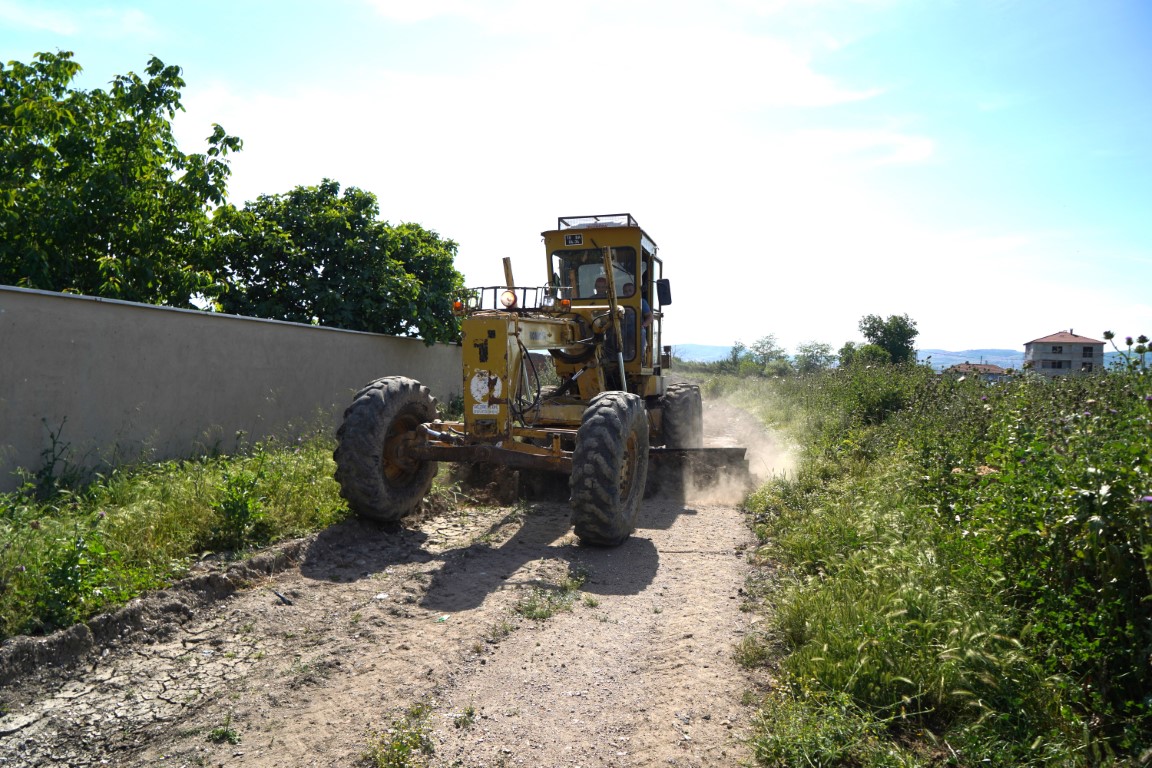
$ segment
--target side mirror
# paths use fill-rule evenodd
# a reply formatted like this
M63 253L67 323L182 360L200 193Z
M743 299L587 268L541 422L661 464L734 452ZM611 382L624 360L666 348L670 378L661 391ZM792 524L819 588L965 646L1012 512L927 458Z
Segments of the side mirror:
M655 281L659 303L662 306L670 305L672 302L670 288L670 281L666 278L662 278Z

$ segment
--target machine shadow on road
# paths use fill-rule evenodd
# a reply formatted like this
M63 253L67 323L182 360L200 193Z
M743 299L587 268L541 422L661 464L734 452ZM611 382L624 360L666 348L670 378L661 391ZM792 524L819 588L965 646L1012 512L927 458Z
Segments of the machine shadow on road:
M380 524L354 517L321 531L307 548L300 566L301 575L311 579L339 582L350 582L369 577L384 570L392 564L433 561L438 558L424 549L428 536L423 531L405 528L395 524Z
M516 574L525 566L536 561L559 561L567 564L566 574L574 572L585 576L584 591L608 594L630 594L643 590L655 575L658 556L650 540L633 537L617 548L586 547L575 543L567 536L570 529L570 510L566 504L541 503L531 505L514 534L496 548L481 544L442 553L445 565L434 577L421 605L433 611L451 612L467 610L480 606L488 594L523 582L546 587L550 585L539 579L519 579ZM622 568L615 567L616 561L627 565Z
M668 496L656 496L644 500L641 504L637 525L639 530L646 529L668 530L676 523L677 519L683 516L690 516L698 514L698 510L684 505L682 500Z
M606 595L639 594L655 578L660 558L654 543L642 534L645 529L669 529L679 516L698 514L695 509L651 499L642 503L637 532L619 547L604 548L579 545L570 534L570 509L566 503L538 502L515 508L487 528L468 535L468 545L434 552L432 539L424 531L351 519L322 531L307 549L299 571L307 578L337 582L350 582L371 577L393 565L405 563L441 563L420 603L425 609L448 613L469 610L480 606L489 594L526 582L547 587L540 579L520 573L526 565L539 561L565 562L567 571L584 576L584 591ZM508 526L517 526L511 536L495 546L489 540L503 539Z

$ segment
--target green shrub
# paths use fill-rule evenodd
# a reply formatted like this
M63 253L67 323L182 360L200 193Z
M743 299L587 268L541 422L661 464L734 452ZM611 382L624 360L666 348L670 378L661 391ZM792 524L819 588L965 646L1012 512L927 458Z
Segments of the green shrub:
M1028 377L993 386L974 380L935 379L919 368L853 369L768 383L802 415L784 422L800 446L801 463L793 476L774 480L750 496L747 503L763 552L785 568L774 598L777 637L790 651L782 667L795 689L810 692L791 703L818 724L827 698L846 695L868 723L888 724L871 735L921 744L928 753L944 744L951 760L963 765L1097 764L1114 760L1139 760L1152 738L1152 460L1152 383L1139 368L1112 375L1051 380ZM812 764L834 764L832 748Z
M809 692L792 695L778 692L768 698L754 723L753 749L758 764L772 768L792 768L798 766L837 768L841 766L856 766L860 768L899 768L921 764L911 754L887 740L885 724L853 704L849 696L842 694L816 694Z
M370 733L367 745L362 755L363 762L375 768L420 768L427 765L429 760L434 753L434 745L429 734L428 720L430 713L428 706L422 703L418 703L393 720L387 729Z
M233 553L328 526L348 515L333 477L331 438L318 435L288 443L256 444L243 454L139 465L116 470L77 491L58 486L49 498L40 498L34 485L17 494L0 495L0 640L18 634L50 632L123 603L144 590L159 587L184 574L190 560L208 551Z

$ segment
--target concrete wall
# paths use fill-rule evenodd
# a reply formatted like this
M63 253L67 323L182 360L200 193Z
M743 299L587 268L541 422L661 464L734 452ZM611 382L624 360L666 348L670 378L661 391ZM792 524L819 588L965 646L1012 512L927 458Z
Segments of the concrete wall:
M15 468L39 469L52 432L60 430L73 462L89 467L144 457L180 458L217 445L225 452L235 446L238 430L253 439L325 423L334 429L353 392L380 375L405 375L422 381L442 400L460 393L461 359L459 346L426 346L418 340L0 286L0 492L16 488Z

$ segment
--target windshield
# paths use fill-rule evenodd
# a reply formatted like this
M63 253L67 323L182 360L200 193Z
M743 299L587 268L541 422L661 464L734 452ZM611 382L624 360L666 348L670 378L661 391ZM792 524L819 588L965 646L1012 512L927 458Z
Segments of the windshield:
M551 285L562 294L575 299L586 298L599 298L607 296L607 283L601 249L561 250L552 253ZM625 285L629 283L636 284L636 253L633 247L612 248L615 287L618 296L625 296Z

